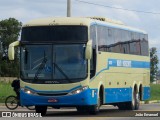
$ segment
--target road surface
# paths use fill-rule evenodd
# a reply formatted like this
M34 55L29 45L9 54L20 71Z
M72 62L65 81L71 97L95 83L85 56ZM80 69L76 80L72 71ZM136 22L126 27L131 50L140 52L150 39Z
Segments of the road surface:
M48 111L46 117L45 115L45 120L51 120L49 119L60 120L105 120L110 119L110 120L114 119L121 120L128 119L132 120L136 120L138 118L135 116L142 117L139 119L144 120L149 120L154 119L152 120L158 119L156 120L160 119L160 103L153 103L151 104L143 104L141 105L139 110L134 111L130 111L118 110L118 108L117 107L109 106L102 106L99 114L95 115L90 115L87 113L79 113L73 108L69 108L56 109L48 108ZM25 108L19 107L19 108L10 112L15 112L19 113L24 112L31 112L33 113L35 111L29 111L29 110ZM1 106L0 109L0 111L6 112L4 111L9 111L5 106ZM44 120L44 117L40 118L23 118L24 120L27 119L31 119L38 120L42 119ZM12 120L16 120L20 118L14 117L16 118L12 118ZM150 115L153 117L148 117L144 116L145 115ZM156 116L158 113L158 117L154 117L153 118L154 114ZM0 118L5 120L7 118Z

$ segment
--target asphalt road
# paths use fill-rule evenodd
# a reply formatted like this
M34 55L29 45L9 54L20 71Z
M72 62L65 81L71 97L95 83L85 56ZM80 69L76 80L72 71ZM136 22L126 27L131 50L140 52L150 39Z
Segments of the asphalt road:
M118 108L117 107L109 106L102 106L100 111L99 114L95 115L90 115L87 113L80 113L75 110L77 109L71 108L67 109L69 108L56 109L48 108L48 111L46 117L45 115L45 120L51 120L49 119L56 120L92 120L105 120L109 119L110 120L114 119L121 120L128 119L132 120L136 120L140 118L142 120L151 120L160 119L160 103L155 103L153 104L143 104L141 105L139 110L134 111L130 111L118 110ZM17 113L26 112L35 112L33 111L29 111L29 110L25 108L19 107L19 108L10 112L19 112ZM9 111L5 106L1 106L0 109L0 111ZM23 118L25 120L26 119L31 119L38 120L42 119L44 120L44 117L40 118ZM22 119L22 118L18 118L16 117L11 119L14 119L12 120ZM153 115L157 115L158 113L158 117L153 117ZM148 117L148 115L152 115L152 117ZM5 120L7 118L0 118ZM136 117L136 115L140 116L141 117Z

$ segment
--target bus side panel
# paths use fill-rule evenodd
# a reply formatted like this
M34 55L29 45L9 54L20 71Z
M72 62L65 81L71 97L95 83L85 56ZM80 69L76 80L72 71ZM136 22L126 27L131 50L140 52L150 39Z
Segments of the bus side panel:
M97 84L102 83L104 86L104 103L114 103L131 101L132 99L133 88L136 86L138 90L140 83L143 87L142 93L142 99L144 100L148 99L150 95L149 84L150 84L149 79L149 66L150 68L149 61L149 57L133 55L121 54L115 53L99 52L101 53L97 54L97 68L96 75L92 81L92 85L94 85L94 88ZM99 85L98 88L99 90ZM144 76L145 74L145 78ZM146 87L147 85L147 89Z
M132 99L131 92L132 94L132 88L106 88L105 91L106 95L105 96L105 103L111 103L120 102L131 101Z
M146 100L150 98L150 87L143 87L143 100Z

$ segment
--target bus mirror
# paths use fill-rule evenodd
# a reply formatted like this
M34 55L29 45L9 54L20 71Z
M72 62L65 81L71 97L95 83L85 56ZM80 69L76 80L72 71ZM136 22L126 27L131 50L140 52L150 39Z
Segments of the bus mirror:
M16 41L12 43L9 45L8 54L9 61L10 60L14 60L15 52L15 47L19 45L20 42L18 41Z
M91 59L92 55L92 41L90 40L87 42L85 54L86 59Z

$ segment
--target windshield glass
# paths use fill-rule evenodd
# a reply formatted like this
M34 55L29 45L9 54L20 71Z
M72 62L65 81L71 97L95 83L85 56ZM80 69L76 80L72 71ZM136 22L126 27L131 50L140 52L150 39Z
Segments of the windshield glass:
M87 74L87 64L84 56L85 54L85 44L75 44L71 45L26 45L21 47L21 75L22 79L28 81L28 82L45 83L66 83L77 82L85 78Z
M88 36L87 27L85 26L33 26L29 27L23 27L22 32L21 42L22 41L32 41L32 42L36 41L43 42L41 41L48 42L46 41L61 42L69 41L76 42L85 42L87 40Z

